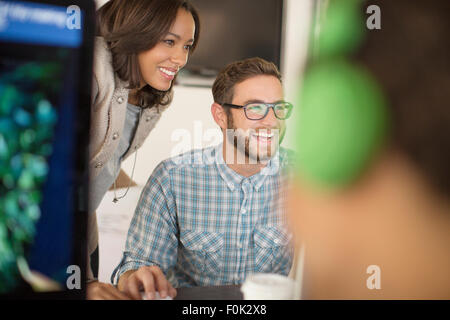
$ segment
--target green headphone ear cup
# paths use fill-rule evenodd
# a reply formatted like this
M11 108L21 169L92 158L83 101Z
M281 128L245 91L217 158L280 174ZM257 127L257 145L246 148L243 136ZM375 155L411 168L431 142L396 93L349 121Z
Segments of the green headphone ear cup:
M297 131L298 170L303 178L322 186L339 186L351 182L363 169L383 139L386 132L387 118L385 103L382 92L368 72L347 62L334 60L315 64L306 72L300 97Z
M366 30L363 18L360 11L361 0L334 0L329 2L329 7L327 8L326 15L320 26L320 32L317 38L313 40L314 44L315 58L321 58L349 54L358 48L365 34Z

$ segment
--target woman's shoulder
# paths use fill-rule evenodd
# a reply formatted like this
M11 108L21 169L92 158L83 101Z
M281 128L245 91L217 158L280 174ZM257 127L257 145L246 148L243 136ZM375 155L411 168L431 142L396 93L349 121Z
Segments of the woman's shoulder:
M104 38L102 37L96 37L94 45L94 72L97 76L102 75L113 74L112 59L111 52Z
M104 37L100 36L95 36L95 43L96 47L98 45L104 48L104 49L108 49L108 46L106 41Z
M122 89L127 86L126 82L120 80L114 71L112 60L112 54L110 49L107 43L104 38L99 36L95 38L95 45L94 54L93 69L94 79L97 83L99 91L101 91L104 89L118 88Z
M94 45L95 43L95 54L100 54L106 56L111 56L111 53L108 45L104 37L100 36L97 36L96 35Z

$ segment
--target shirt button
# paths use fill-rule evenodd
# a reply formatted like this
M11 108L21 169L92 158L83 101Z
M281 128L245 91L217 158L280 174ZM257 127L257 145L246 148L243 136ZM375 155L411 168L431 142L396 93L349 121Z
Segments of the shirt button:
M119 104L123 103L124 101L123 97L118 97L117 101L118 101Z
M151 119L151 117L149 116L146 117L146 122L149 122Z
M102 162L98 162L95 164L95 168L100 168L104 165L103 164Z
M116 140L119 136L120 135L116 132L115 132L112 137L113 140Z
M242 214L245 214L247 211L244 207L241 211Z

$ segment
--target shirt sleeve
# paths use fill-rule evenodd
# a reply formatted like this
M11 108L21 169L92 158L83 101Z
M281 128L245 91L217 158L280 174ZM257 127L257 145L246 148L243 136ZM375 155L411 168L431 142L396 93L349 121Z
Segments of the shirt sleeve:
M155 265L159 266L166 276L168 271L176 264L177 258L178 240L177 236L178 232L176 216L176 207L174 197L172 193L171 183L169 173L163 161L154 171L148 181L142 193L130 225L127 237L125 249L122 260L112 275L111 281L116 284L121 275L129 270L136 270L143 266L150 266ZM116 272L117 276L115 281Z

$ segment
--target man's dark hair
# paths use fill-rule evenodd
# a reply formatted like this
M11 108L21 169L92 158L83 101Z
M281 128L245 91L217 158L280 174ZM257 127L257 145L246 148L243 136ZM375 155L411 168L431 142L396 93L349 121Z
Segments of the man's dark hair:
M275 64L258 57L254 57L230 63L225 68L221 70L216 78L212 87L212 93L215 102L220 104L225 103L231 103L234 93L234 86L250 78L261 75L267 75L275 77L281 81L281 75Z

